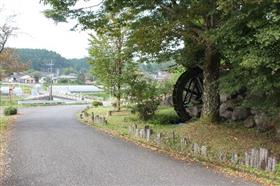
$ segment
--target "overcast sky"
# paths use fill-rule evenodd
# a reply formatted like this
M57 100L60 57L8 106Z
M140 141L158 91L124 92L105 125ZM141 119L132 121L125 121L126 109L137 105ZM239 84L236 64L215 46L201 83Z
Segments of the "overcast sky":
M88 40L88 34L84 32L74 32L70 30L73 25L64 23L55 24L52 20L46 18L42 13L42 11L47 8L45 6L39 3L39 0L0 0L0 6L4 7L4 14L7 15L16 14L15 23L14 23L18 29L16 36L12 37L8 42L7 47L26 48L40 48L45 49L52 50L60 54L64 57L69 58L78 58L87 56ZM0 13L3 14L3 11Z

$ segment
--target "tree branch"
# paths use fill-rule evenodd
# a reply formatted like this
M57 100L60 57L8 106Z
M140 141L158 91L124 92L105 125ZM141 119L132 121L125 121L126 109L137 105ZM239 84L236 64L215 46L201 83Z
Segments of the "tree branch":
M99 6L104 3L104 0L103 0L99 3L94 5L78 8L74 9L70 9L70 11L82 11L82 10L94 8Z

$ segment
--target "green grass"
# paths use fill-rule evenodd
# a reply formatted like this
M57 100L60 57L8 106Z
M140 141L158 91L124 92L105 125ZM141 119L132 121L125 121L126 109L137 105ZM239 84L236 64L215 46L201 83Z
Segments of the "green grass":
M28 85L23 85L19 86L22 88L24 94L26 94L30 95L31 93L31 87Z
M103 126L123 134L127 134L128 127L136 123L139 127L143 127L148 124L155 132L170 133L173 131L181 137L184 137L199 144L208 146L212 152L216 152L234 153L243 154L250 149L262 147L269 149L273 155L279 156L280 152L280 143L276 141L267 133L260 133L253 129L244 128L242 123L223 123L216 125L207 123L197 120L190 121L185 124L173 124L178 123L179 119L172 107L161 107L154 117L147 122L139 120L138 116L126 111L119 112L121 113L114 112L112 116L108 117L108 125ZM100 115L106 116L108 111L114 109L111 107L99 107L95 108L92 108L88 111Z
M0 136L7 128L8 123L11 121L11 117L5 116L0 116Z
M16 106L18 105L18 101L22 99L21 98L16 96L12 96L12 98L10 101L10 97L5 95L4 97L2 94L1 99L1 103L0 103L1 105L0 106L5 107L12 106Z
M90 93L81 93L81 95L92 97L98 97L104 99L102 100L106 100L110 98L110 94L109 94L105 92L94 92Z

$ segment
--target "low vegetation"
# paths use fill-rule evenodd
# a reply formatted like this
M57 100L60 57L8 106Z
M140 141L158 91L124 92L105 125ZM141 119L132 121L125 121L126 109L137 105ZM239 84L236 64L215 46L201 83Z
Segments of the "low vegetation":
M126 136L128 127L135 123L142 128L146 125L150 126L154 132L167 132L174 131L181 136L185 137L199 144L206 145L210 147L213 151L234 152L241 154L245 153L248 149L262 147L270 149L273 154L278 155L280 154L280 146L279 142L270 137L269 133L260 133L253 129L245 129L241 123L222 123L218 125L205 125L202 121L196 120L189 121L188 123L181 123L180 119L171 107L160 107L153 117L146 121L140 120L137 114L132 114L130 111L114 112L108 118L108 125L103 126L116 131ZM113 108L100 107L98 108L92 108L88 110L88 113L94 113L100 115L106 116L108 111L109 111Z
M93 101L92 104L92 106L96 107L101 106L103 106L103 103L99 101Z
M17 108L13 107L14 106L10 106L4 109L4 115L7 116L16 115L17 113Z

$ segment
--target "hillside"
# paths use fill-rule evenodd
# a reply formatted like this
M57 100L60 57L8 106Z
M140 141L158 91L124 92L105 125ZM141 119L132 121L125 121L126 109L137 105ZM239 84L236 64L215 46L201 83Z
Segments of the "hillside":
M44 71L44 72L48 71L49 66L46 64L49 64L52 60L54 70L58 69L62 70L67 69L73 69L73 71L78 72L84 72L88 71L89 67L88 63L87 62L87 58L73 59L67 59L63 57L59 54L53 51L51 51L44 49L15 49L19 57L21 62L29 65L31 69L38 71Z

